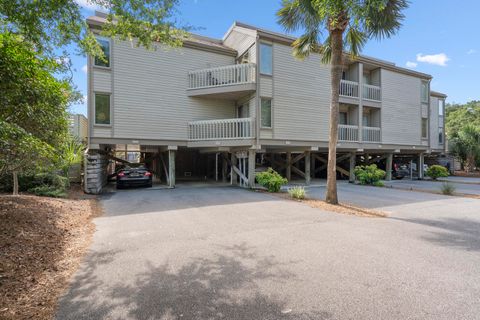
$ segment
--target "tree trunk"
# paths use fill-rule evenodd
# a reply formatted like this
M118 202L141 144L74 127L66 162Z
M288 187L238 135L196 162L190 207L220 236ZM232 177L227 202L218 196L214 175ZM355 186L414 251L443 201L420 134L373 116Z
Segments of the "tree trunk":
M330 33L332 52L331 59L331 94L330 117L329 144L329 148L327 174L327 182L326 203L338 204L336 177L336 151L338 136L339 95L339 91L342 69L343 39L343 30L332 30Z
M14 171L13 174L13 195L18 195L19 193L18 175L17 171Z
M467 173L473 172L473 170L475 166L475 156L472 154L467 154L465 168L466 172L469 172Z

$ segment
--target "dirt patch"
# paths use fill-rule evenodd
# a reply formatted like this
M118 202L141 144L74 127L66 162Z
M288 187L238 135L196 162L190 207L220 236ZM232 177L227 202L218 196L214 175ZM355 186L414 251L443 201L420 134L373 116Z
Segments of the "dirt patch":
M358 216L365 217L387 217L387 213L380 211L357 207L349 204L341 203L337 205L333 205L321 200L313 199L305 199L301 200L297 199L293 199L288 193L270 193L270 194L289 200L304 203L308 205L313 208L316 208L331 212Z
M58 298L66 287L71 276L77 268L90 242L94 229L92 218L101 211L96 199L57 199L25 195L15 196L0 195L0 319L49 319L53 318Z

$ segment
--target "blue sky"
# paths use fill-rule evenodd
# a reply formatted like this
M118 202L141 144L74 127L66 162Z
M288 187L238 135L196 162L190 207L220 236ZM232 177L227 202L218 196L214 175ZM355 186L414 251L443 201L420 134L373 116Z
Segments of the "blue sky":
M448 102L464 103L471 100L480 100L480 44L478 17L480 10L480 0L464 0L460 1L448 0L413 0L405 12L406 18L400 32L392 38L380 41L370 40L361 53L363 54L390 61L400 66L409 68L433 75L432 90L448 94ZM196 33L220 39L235 20L254 25L274 31L283 32L282 27L277 24L275 14L281 4L280 0L181 0L178 20L200 28ZM86 75L85 71L86 57L71 54L74 69L74 81L81 92L86 96ZM92 15L94 11L88 5L86 0L76 0L84 6L83 12L85 16ZM86 114L86 104L72 106L72 112Z

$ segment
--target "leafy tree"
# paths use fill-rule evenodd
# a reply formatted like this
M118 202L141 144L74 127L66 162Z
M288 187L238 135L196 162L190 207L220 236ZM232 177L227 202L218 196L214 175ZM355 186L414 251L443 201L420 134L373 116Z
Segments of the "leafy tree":
M452 150L453 154L460 158L464 167L467 172L470 172L474 170L476 165L480 160L480 126L475 125L471 124L468 124L463 127L457 132L455 137L452 138Z
M76 97L67 81L57 79L53 74L61 67L54 59L44 57L36 52L35 48L21 36L7 32L0 34L0 87L2 94L0 101L0 130L1 134L0 157L0 175L7 173L12 173L14 178L14 193L18 192L17 173L31 169L41 164L51 163L55 158L55 148L61 145L68 134L66 108Z
M283 0L282 8L277 13L279 22L288 31L302 30L303 34L293 44L293 54L299 58L303 58L312 53L321 53L323 63L331 65L331 95L329 141L329 149L327 175L327 183L326 202L334 204L338 204L336 181L336 149L338 137L339 88L344 61L343 51L348 51L352 56L356 56L369 38L376 38L380 39L394 35L399 29L404 16L402 12L408 5L408 0Z
M33 43L37 50L46 54L53 55L61 48L65 48L72 43L77 44L82 52L97 56L103 57L103 53L93 34L87 25L81 13L81 8L75 0L59 0L37 1L13 0L0 0L0 30L7 31L23 35L26 41ZM117 37L121 39L138 39L137 45L141 45L150 48L155 41L174 47L181 45L182 41L187 35L188 26L180 26L174 17L178 0L87 0L90 4L101 6L108 12L107 21L102 30L102 35L109 37Z
M0 176L6 173L12 173L13 179L13 194L18 195L19 186L18 181L18 173L30 170L34 170L37 166L45 165L45 162L48 161L53 153L53 148L48 144L42 141L19 126L5 122L0 119Z
M474 101L469 102L465 104L447 104L446 109L446 120L445 118L446 133L449 139L457 137L458 133L465 125L470 124L475 126L480 127L480 101Z

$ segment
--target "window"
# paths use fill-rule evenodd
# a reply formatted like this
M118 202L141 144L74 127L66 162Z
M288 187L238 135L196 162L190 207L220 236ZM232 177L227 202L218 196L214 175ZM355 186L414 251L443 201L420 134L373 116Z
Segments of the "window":
M422 138L427 138L428 136L428 118L422 118L421 128Z
M439 143L439 144L443 144L444 136L443 127L439 127L439 138L438 136L439 140L438 139Z
M339 115L339 124L344 125L348 124L347 123L347 112L340 112Z
M260 73L266 75L272 75L272 46L268 44L261 43L260 46Z
M421 84L421 102L427 103L428 101L429 93L428 82L426 81L422 81Z
M105 58L104 56L105 61L97 57L95 57L94 65L97 66L106 67L110 67L110 43L109 39L97 37L97 40L105 56Z
M108 125L110 124L110 95L108 94L103 94L95 93L95 124L99 124Z
M262 99L261 102L261 127L264 128L271 128L272 126L272 120L271 99Z
M439 116L443 116L444 114L444 100L438 100L438 112Z

